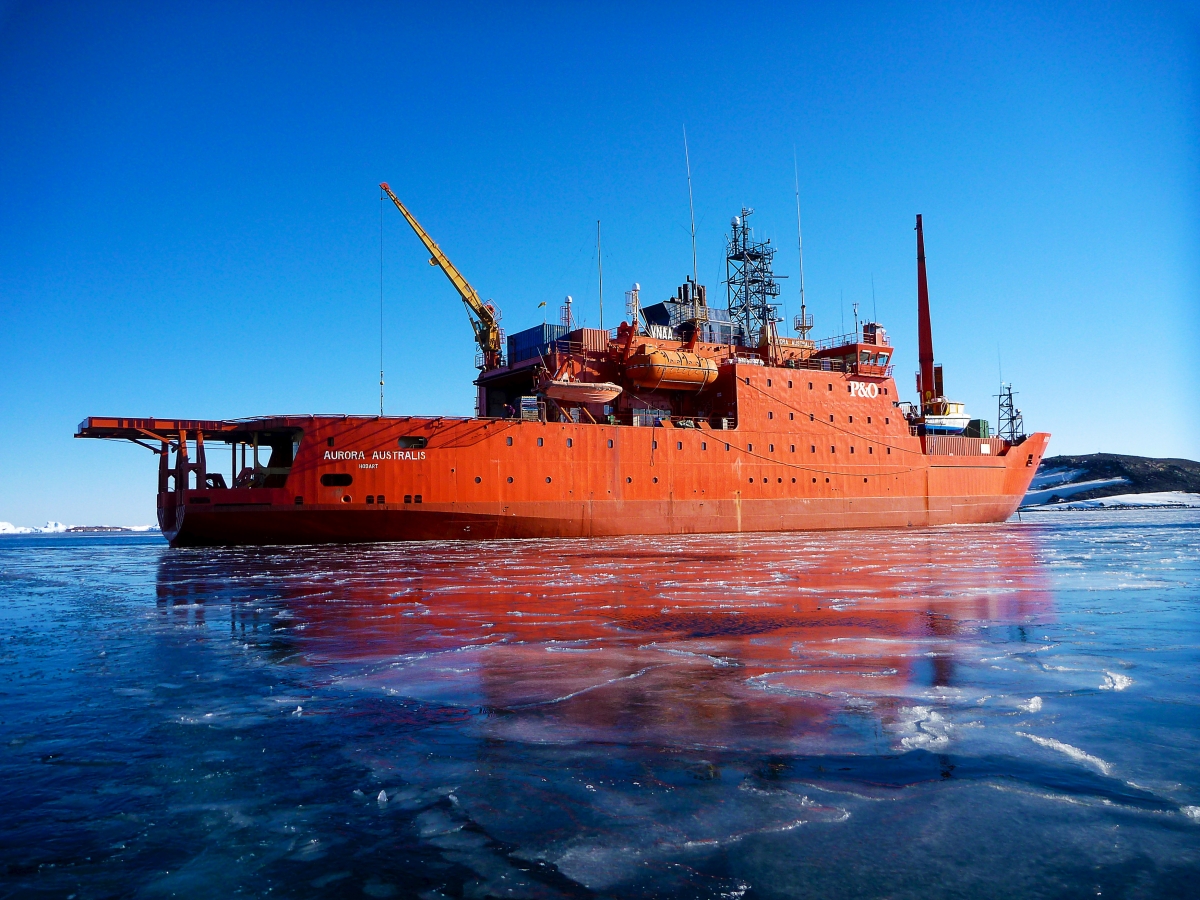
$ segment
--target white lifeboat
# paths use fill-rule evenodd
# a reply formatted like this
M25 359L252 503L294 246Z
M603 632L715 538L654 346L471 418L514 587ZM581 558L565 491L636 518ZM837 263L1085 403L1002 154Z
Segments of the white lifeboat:
M622 393L623 388L617 384L606 382L592 383L561 379L547 381L543 387L544 393L552 399L579 404L601 404L608 403Z

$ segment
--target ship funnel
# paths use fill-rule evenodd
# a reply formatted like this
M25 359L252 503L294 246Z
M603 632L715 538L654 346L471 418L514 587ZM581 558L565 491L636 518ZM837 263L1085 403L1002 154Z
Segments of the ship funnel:
M917 249L918 336L919 340L919 383L920 399L922 408L937 395L938 388L935 384L934 357L925 260L922 223L922 217L919 213L916 217Z

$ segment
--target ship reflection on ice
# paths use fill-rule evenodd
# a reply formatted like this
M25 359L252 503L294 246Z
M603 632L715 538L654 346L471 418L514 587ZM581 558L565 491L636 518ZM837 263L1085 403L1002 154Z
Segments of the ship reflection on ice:
M868 836L849 822L856 803L899 797L907 788L950 780L1022 779L1037 787L1161 809L1162 801L1095 773L1051 764L1022 771L1029 745L1011 725L980 754L965 753L989 717L1018 717L1031 701L1017 683L1055 614L1035 530L997 526L905 533L844 533L479 544L432 544L237 552L181 551L163 556L156 583L162 614L181 625L221 627L208 616L228 617L233 640L300 680L282 704L326 731L346 728L344 755L362 767L362 801L406 811L418 840L466 862L489 892L516 883L526 892L570 884L598 891L678 890L689 896L744 891L744 876L730 874L729 847L810 826Z
M711 749L884 751L913 723L906 706L972 691L972 668L995 628L1012 628L1019 643L1029 624L1052 616L1050 595L1029 537L991 528L916 534L852 533L457 545L435 544L237 554L171 553L160 564L158 594L167 611L175 604L226 595L234 633L317 669L358 692L471 709L481 737L547 743L605 742ZM903 747L941 740L918 728Z

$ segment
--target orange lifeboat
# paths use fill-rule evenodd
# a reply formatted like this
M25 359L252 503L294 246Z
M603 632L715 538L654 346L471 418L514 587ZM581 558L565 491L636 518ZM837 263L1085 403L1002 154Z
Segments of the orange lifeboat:
M644 345L627 362L627 372L632 381L641 388L700 391L716 380L718 372L716 363L712 360L687 351L675 351L659 349L650 350Z

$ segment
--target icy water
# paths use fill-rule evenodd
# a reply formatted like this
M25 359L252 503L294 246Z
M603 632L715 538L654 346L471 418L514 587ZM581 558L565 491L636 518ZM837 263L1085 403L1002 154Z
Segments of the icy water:
M1053 512L1001 526L912 531L253 550L169 551L158 536L0 538L0 897L658 897L665 898L1196 897L1200 886L1200 515L1196 512Z

